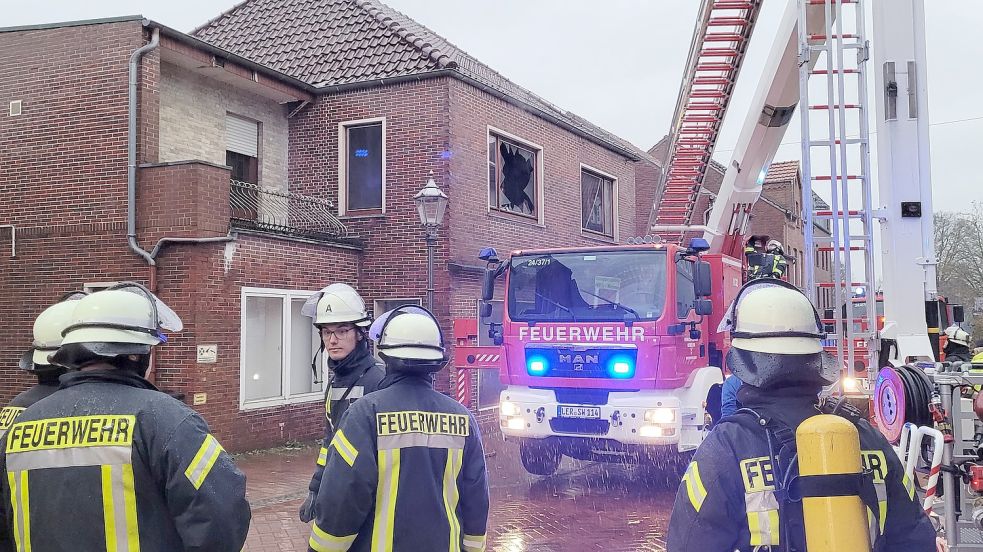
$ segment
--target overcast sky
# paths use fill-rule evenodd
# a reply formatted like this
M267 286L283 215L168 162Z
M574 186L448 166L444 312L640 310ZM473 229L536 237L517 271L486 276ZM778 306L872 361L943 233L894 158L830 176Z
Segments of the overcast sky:
M386 0L387 4L411 16L519 84L563 108L576 113L647 150L668 131L698 7L699 0ZM970 201L983 201L983 187L978 164L983 133L983 75L983 40L970 40L983 30L983 6L977 0L928 0L927 32L933 187L936 210L965 210ZM185 32L234 5L230 0L171 0L164 2L145 0L34 0L6 6L0 25L5 26L127 15L138 13ZM729 158L773 37L767 30L777 25L784 2L767 0L715 156L725 163ZM799 159L797 122L777 154L776 161Z

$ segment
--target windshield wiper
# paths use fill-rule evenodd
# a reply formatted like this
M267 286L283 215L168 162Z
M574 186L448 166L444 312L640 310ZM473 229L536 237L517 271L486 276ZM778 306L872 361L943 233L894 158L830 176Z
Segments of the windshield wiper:
M556 306L563 310L569 314L572 321L577 321L576 317L573 312L570 308L559 303L553 300L538 292L535 292L535 295Z
M581 289L578 286L578 291L601 300L609 304L613 305L626 311L634 315L636 320L640 320L640 316L638 312L632 308L617 302Z

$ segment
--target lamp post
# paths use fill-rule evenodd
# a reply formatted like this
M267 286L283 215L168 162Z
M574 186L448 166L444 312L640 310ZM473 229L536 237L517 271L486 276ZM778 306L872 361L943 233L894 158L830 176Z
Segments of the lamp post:
M433 177L433 172L431 169L426 185L413 198L417 208L421 223L425 227L428 253L427 262L427 309L433 311L434 285L434 258L437 240L437 230L442 221L448 201L447 197L437 186Z

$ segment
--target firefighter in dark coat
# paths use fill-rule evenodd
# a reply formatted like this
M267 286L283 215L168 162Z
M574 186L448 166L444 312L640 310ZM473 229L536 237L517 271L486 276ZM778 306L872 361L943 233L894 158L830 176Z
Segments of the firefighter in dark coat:
M325 392L325 424L323 444L319 452L315 472L309 485L309 496L300 508L299 517L305 524L314 518L314 501L319 488L327 457L328 447L343 415L351 404L365 395L377 390L385 374L382 364L372 356L366 331L372 322L361 296L349 285L337 283L328 286L307 300L301 313L313 318L321 338L321 352L327 353L331 378ZM316 364L312 367L317 378Z
M163 330L179 331L182 325L177 315L139 284L125 283L78 300L62 344L51 361L77 371L63 375L59 391L24 411L2 439L0 494L10 508L5 521L19 551L101 550L154 552L191 551L240 551L244 545L251 514L245 498L245 479L199 415L189 407L157 389L145 379L151 348L165 341Z
M801 502L794 499L790 483L799 472L795 450L795 429L806 419L821 412L817 397L823 386L837 379L836 363L822 349L819 316L807 298L793 286L777 279L754 280L741 289L721 327L731 331L732 343L726 363L743 382L737 396L744 408L720 422L702 443L688 467L678 491L669 526L667 544L669 552L722 551L806 551ZM858 415L849 417L858 429L863 466L870 471L866 503L873 551L931 552L936 549L934 528L916 501L913 483L908 480L894 451L880 433Z
M309 542L309 550L320 552L383 550L393 552L421 552L443 550L484 551L489 500L483 451L476 421L465 407L432 388L432 374L443 367L447 359L442 334L433 314L419 307L404 305L378 318L370 332L387 367L387 377L381 389L352 404L331 441L324 475L316 500L316 516Z
M19 368L33 374L37 379L37 384L15 396L7 406L0 410L0 438L6 432L23 410L58 390L59 386L59 377L68 370L64 367L51 364L48 357L57 350L63 339L62 332L69 324L75 305L75 301L85 296L85 292L73 292L64 296L60 302L50 306L41 313L34 322L32 347L20 358Z

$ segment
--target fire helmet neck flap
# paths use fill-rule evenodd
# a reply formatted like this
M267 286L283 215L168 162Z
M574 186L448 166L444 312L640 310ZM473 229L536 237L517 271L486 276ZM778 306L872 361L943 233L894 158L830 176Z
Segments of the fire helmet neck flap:
M729 331L732 339L726 362L730 370L744 383L761 388L767 388L798 384L824 385L835 381L838 374L835 360L823 350L822 341L825 337L819 315L807 297L791 284L777 279L752 280L740 289L717 331Z
M184 328L179 316L144 286L134 282L123 282L79 300L73 312L71 323L63 331L64 338L61 347L51 358L53 362L71 368L78 368L94 357L110 358L125 355L147 355L153 346L167 341L164 330L179 332Z
M448 360L442 332L434 315L426 309L415 305L402 305L380 316L372 325L369 331L370 338L374 340L380 356L395 369L407 371L436 372L443 368Z
M336 283L328 286L309 297L303 306L301 311L303 315L314 319L313 324L317 326L326 324L351 323L363 329L373 324L368 312L364 301L354 288L346 284Z
M33 326L33 340L31 348L22 356L19 362L19 367L23 370L35 373L54 370L62 370L60 366L52 365L48 357L56 351L61 346L63 339L62 332L71 324L73 313L79 299L84 297L88 294L83 291L75 291L64 294L59 301L45 309L36 319Z

